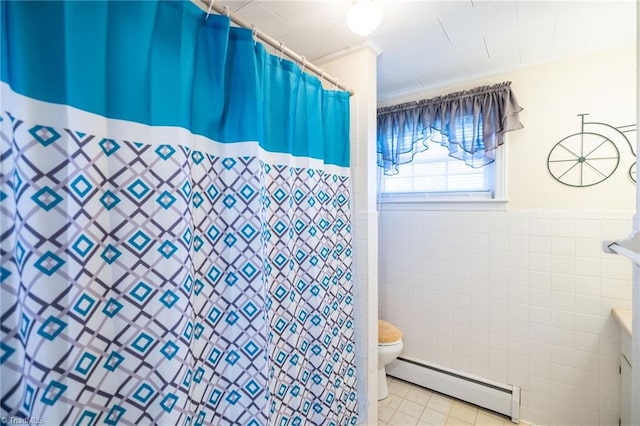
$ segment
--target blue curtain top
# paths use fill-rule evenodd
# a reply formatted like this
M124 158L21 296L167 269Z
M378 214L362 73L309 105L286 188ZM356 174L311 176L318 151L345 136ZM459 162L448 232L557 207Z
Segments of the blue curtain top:
M33 1L33 2L0 2L0 79L18 93L38 100L67 105L112 119L120 119L155 126L177 126L219 142L258 141L264 150L321 159L326 163L345 167L349 165L349 93L324 90L318 79L302 72L296 64L269 54L260 43L255 43L250 30L232 27L227 16L207 15L190 2L162 1Z

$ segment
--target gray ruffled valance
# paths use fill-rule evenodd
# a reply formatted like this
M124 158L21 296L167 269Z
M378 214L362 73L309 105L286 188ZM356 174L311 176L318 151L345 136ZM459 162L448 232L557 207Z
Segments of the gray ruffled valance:
M439 97L377 109L377 161L387 175L398 174L398 165L411 162L415 154L428 148L427 141L432 140L448 147L450 156L463 160L472 167L481 167L494 161L496 147L504 143L504 133L524 127L518 117L521 108L511 90L511 82L505 82L490 86L484 86Z

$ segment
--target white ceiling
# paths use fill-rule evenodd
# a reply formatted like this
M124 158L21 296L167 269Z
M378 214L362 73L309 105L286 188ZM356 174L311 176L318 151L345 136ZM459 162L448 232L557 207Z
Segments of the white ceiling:
M545 62L592 51L635 44L636 39L636 4L635 0L615 1L575 1L467 0L427 1L377 0L383 11L382 25L366 39L350 32L346 25L346 15L352 0L283 1L255 0L250 1L216 0L229 6L230 10L243 20L253 23L261 30L313 62L322 61L323 57L360 44L368 39L382 52L378 58L378 98L383 99L473 78Z

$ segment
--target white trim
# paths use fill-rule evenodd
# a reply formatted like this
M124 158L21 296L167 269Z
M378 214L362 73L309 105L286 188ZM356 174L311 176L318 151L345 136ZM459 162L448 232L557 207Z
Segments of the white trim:
M507 166L506 162L507 154L507 135L504 135L505 143L495 149L494 183L494 198L498 200L505 200L507 196L507 185L508 181L507 176Z
M285 153L269 152L260 147L257 141L242 141L223 143L192 133L187 129L175 126L153 126L124 120L108 118L70 106L41 101L14 92L6 82L0 82L0 97L11 114L22 120L27 120L31 123L56 127L65 127L103 138L141 142L152 146L167 145L179 145L220 157L232 157L255 156L269 164L286 165L291 167L315 169L341 176L351 176L350 168L326 164L322 160L306 157L300 157Z
M492 192L488 190L486 191L440 191L432 192L393 192L379 193L380 202L414 202L429 201L433 202L466 201L474 201L491 200L497 198L492 196Z
M357 44L337 51L311 60L318 65L321 65L350 55L360 50L366 49L372 52L374 56L378 56L382 53L382 49L376 44L370 40L366 40L362 42Z
M458 200L437 201L433 200L419 200L414 199L410 200L379 200L379 210L382 211L507 211L508 200L504 199Z

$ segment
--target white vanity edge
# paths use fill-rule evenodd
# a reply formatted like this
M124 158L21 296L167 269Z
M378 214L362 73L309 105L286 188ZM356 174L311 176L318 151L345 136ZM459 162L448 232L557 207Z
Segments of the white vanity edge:
M617 308L613 308L612 313L614 317L624 331L630 336L632 335L632 311L628 309Z

